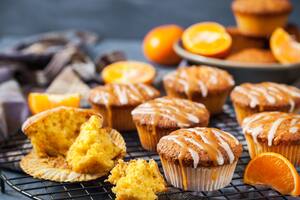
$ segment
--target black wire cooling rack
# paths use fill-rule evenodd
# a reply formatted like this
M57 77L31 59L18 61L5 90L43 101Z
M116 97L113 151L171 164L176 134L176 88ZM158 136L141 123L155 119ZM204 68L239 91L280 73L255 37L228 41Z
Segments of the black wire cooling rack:
M22 133L19 133L8 142L0 146L1 187L1 191L5 193L5 185L8 185L18 192L32 199L49 199L53 200L74 199L82 199L103 200L114 199L115 197L111 190L111 185L104 181L106 177L93 181L78 183L60 183L36 179L21 172L19 168L19 162L22 156L28 153L31 149L30 143ZM211 121L211 126L216 127L229 132L236 136L243 144L244 152L240 158L231 183L225 188L212 192L195 192L183 191L168 185L168 191L159 195L159 199L166 200L183 200L206 199L293 199L297 199L296 197L284 196L277 192L267 187L258 187L247 185L243 183L243 177L244 169L249 160L249 156L245 140L237 123L235 117L232 107L229 105L224 105L224 113L213 117ZM161 164L159 157L156 153L143 150L138 139L137 133L123 133L127 146L127 153L125 160L138 158L147 159L154 159L158 164L162 172Z

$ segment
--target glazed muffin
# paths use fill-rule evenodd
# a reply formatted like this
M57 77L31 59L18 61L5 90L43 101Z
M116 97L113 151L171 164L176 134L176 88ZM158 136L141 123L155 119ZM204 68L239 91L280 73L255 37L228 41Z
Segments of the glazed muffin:
M243 119L246 117L259 112L268 111L297 112L300 110L300 91L298 88L291 86L269 82L263 82L255 84L249 83L245 83L239 86L235 87L231 94L231 98L236 113L238 124L242 124Z
M99 86L91 90L89 98L89 102L91 103L93 109L101 114L104 118L104 126L111 127L121 131L125 131L134 130L135 126L132 120L131 115L131 111L138 105L148 100L154 99L160 95L159 91L151 86L144 84L107 84L103 86Z
M176 98L162 97L144 103L135 108L132 112L132 117L137 129L141 143L144 149L152 151L156 151L156 146L159 140L162 136L167 135L173 131L182 128L188 127L207 126L209 122L209 113L203 104L197 103L187 100Z
M250 49L245 49L238 52L232 54L225 59L227 60L239 62L243 62L250 63L256 64L254 63L260 64L264 63L268 64L277 63L277 61L270 50L261 49L255 48L248 48Z
M232 2L232 8L239 30L244 34L249 36L262 37L267 37L271 35L274 30L278 27L285 27L289 14L292 10L292 6L288 0L236 0Z
M242 34L240 30L236 27L227 27L226 30L231 36L232 40L232 44L230 52L231 52L231 54L245 49L252 48L257 48L262 49L268 46L268 40L264 38L249 37Z
M225 71L220 69L206 66L192 66L190 67L184 67L180 68L175 71L168 74L163 78L164 87L168 96L187 99L204 104L211 114L216 114L222 112L222 108L230 91L234 85L234 81L231 75Z
M295 165L300 165L300 114L277 112L263 112L251 116L246 118L243 122L243 132L245 135L247 143L250 156L253 158L257 155L264 152L273 152L280 153L288 159Z
M242 152L242 146L236 138L229 133L213 128L198 128L180 129L171 133L171 134L161 138L157 146L157 150L159 154L167 181L174 186L185 190L198 191L213 191L224 187L229 184L232 178L238 159Z

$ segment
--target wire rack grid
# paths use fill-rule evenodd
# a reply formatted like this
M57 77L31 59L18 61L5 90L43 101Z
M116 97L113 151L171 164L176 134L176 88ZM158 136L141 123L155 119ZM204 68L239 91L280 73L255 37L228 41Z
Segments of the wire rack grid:
M10 141L4 144L0 145L0 157L1 177L1 191L5 193L5 186L6 184L15 190L32 199L58 200L77 199L101 199L106 200L116 198L111 191L111 185L104 181L106 177L101 178L93 181L77 183L60 183L36 179L21 172L19 166L19 162L23 155L27 154L32 148L30 143L21 132L13 137ZM213 117L210 126L219 128L229 132L236 136L238 140L242 142L244 150L240 158L232 180L230 184L224 188L213 192L197 192L183 191L170 185L167 192L159 194L159 199L164 200L183 200L206 199L250 199L297 199L296 197L284 196L278 192L266 187L245 185L243 182L243 175L245 167L249 161L249 157L245 140L240 128L236 122L234 112L231 105L225 105L223 113ZM124 133L123 135L127 145L127 153L125 160L140 158L145 159L154 159L158 164L162 173L163 173L159 156L154 152L145 151L141 146L136 132L131 133Z

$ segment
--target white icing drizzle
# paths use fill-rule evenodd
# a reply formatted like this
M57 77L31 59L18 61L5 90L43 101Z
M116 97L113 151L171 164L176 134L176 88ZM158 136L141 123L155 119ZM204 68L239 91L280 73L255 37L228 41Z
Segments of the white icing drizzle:
M132 115L143 114L155 115L164 117L170 120L175 122L181 127L186 127L190 126L190 123L199 123L200 121L199 117L192 112L192 111L196 109L196 112L204 112L205 107L199 106L202 104L199 104L185 100L177 99L158 98L153 101L142 104L132 111ZM153 121L151 121L151 123L156 123Z
M250 99L250 107L253 108L257 105L259 104L259 98L265 98L267 102L271 104L275 104L278 100L282 101L286 99L287 103L289 103L290 107L289 112L293 112L295 108L295 98L298 97L300 98L300 92L294 91L293 87L269 82L265 82L267 83L255 84L251 85L251 84L244 85L236 87L234 90L237 92L242 94L246 96Z
M186 130L194 133L199 136L200 136L200 137L204 143L209 144L207 145L212 145L206 137L204 133L201 131L205 129L202 128L191 128ZM217 149L215 149L217 153L217 162L219 165L223 165L224 163L224 158L220 151Z
M215 135L218 139L222 148L225 150L229 158L230 163L233 163L234 159L235 158L232 150L228 143L224 140L223 139L220 132L214 129L211 129L211 130Z
M257 143L257 137L263 130L263 126L261 125L259 126L249 130L249 134L250 132L255 143Z
M140 84L139 82L138 86L144 90L147 94L147 95L152 96L156 95L155 94L154 90L149 87L144 85L145 84Z
M141 103L147 100L152 99L156 96L156 92L158 96L158 93L155 89L150 86L141 83L137 84L108 84L104 86L99 87L99 89L96 88L92 90L92 93L91 100L96 103L100 103L105 105L108 106L111 104L118 103L122 105L125 105L132 101L134 102Z
M126 95L126 90L123 89L123 87L122 89L120 85L116 84L113 85L114 91L116 91L116 93L121 104L127 104L128 102L127 93Z
M246 96L250 99L250 107L252 108L256 107L259 103L258 98L247 91L244 87L238 86L234 89L237 92L242 94Z
M278 128L285 119L286 121L286 118L280 118L276 120L272 125L268 133L268 146L272 146L272 142L275 136L275 134Z
M164 81L168 81L167 80L176 82L183 86L184 90L186 94L189 94L191 89L198 86L203 97L207 97L208 93L208 83L215 85L219 83L219 76L222 76L227 81L229 85L234 85L234 81L231 76L229 76L226 74L223 75L224 72L219 69L214 68L206 66L201 66L199 67L193 66L189 67L185 67L181 68L174 72L172 72L167 75L163 78ZM207 81L200 80L202 79L195 76L198 73L202 74L200 70L203 70L203 76L208 77ZM188 70L195 70L194 72L190 71Z
M259 92L263 94L269 103L274 104L276 103L276 100L274 96L269 94L266 88L258 86L257 87L253 86L255 87L252 87L252 89Z
M197 152L191 148L186 145L185 145L177 139L180 136L167 136L169 137L164 137L164 139L171 140L173 141L181 147L184 148L186 147L187 148L189 152L192 157L193 161L193 167L196 168L197 168L197 167L199 163L199 156ZM187 141L192 141L190 140L186 140L191 138L185 138L185 137L183 138ZM195 141L194 141L195 143L197 142Z
M202 96L205 97L207 96L208 92L207 86L205 85L203 81L198 81L199 86L201 91Z
M295 118L291 120L289 132L293 134L297 133L298 129L298 127L296 126L299 121L300 117L299 118Z
M272 146L273 141L279 128L281 125L285 120L289 120L290 121L287 127L286 128L290 134L295 134L298 132L300 125L300 115L276 112L267 112L263 113L260 113L253 116L251 116L245 119L243 123L243 133L246 134L251 134L253 139L256 144L258 135L262 134L266 134L268 143L268 146ZM270 126L269 130L264 130L264 125L268 123L267 127ZM256 123L255 122L259 120L259 121L260 122Z

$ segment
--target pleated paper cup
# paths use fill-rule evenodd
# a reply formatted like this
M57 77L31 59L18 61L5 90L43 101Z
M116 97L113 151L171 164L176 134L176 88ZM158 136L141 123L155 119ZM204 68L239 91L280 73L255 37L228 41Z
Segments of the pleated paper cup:
M186 167L176 164L165 159L161 157L162 165L167 181L175 187L185 190L200 192L201 191L212 191L217 190L226 186L231 182L237 163L237 160L231 164L227 164L222 166L212 167L199 167L195 168L191 167Z
M246 141L247 143L250 156L252 159L258 155L265 152L273 152L278 153L284 156L285 157L292 163L296 166L300 166L300 145L292 144L284 144L268 146L268 144L266 143L255 142L252 137L253 136L247 135L246 136Z

